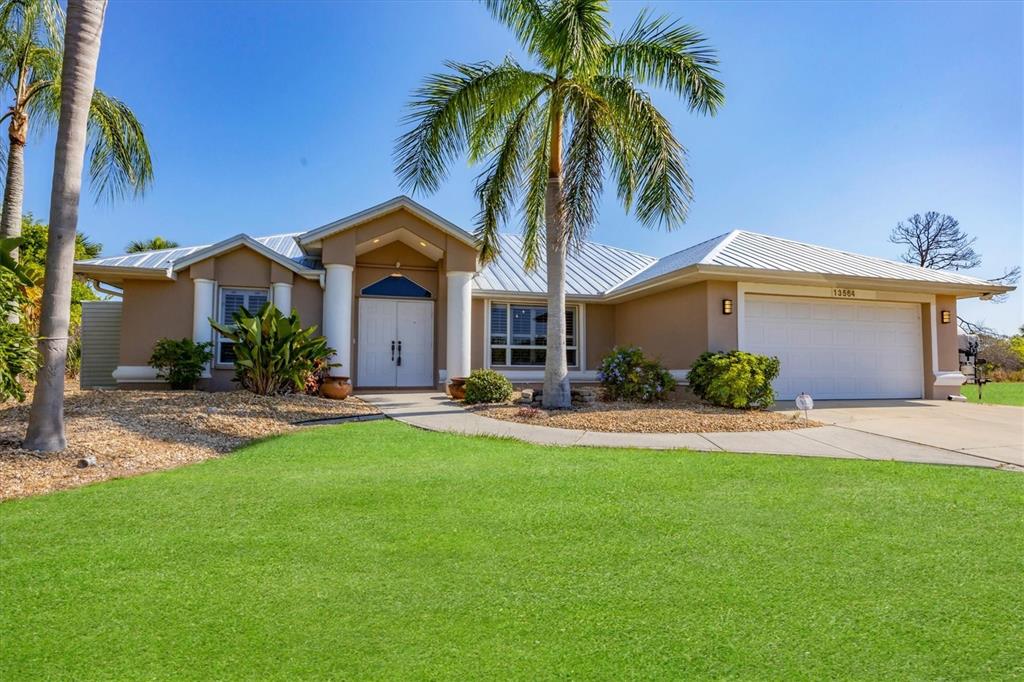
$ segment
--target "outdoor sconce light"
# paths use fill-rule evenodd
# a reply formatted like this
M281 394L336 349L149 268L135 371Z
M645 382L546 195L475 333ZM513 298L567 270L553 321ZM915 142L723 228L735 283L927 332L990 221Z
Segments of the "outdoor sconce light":
M941 313L941 322L944 324L951 322L951 312L948 310L942 310Z
M731 315L733 312L733 299L723 299L722 304L722 311L724 315Z

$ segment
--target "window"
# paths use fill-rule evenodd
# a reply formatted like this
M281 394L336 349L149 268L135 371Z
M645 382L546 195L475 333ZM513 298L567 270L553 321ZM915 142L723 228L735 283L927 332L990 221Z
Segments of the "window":
M431 292L402 275L390 275L362 289L361 294L365 296L403 297L420 298L431 298Z
M498 303L491 302L490 307L490 335L489 340L490 366L543 366L546 358L547 324L547 311L545 306ZM577 330L577 309L569 305L566 310L566 356L568 366L577 366L578 335Z
M258 312L269 299L267 290L257 289L236 289L220 288L219 293L218 320L221 324L233 324L233 315L243 307L251 313ZM235 358L232 342L217 334L216 339L216 364L233 365Z

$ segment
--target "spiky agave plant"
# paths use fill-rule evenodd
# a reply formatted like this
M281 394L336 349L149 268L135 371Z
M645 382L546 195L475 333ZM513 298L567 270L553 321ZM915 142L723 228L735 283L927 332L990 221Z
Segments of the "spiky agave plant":
M565 343L565 267L567 250L582 242L595 223L606 169L610 171L620 201L646 226L672 229L685 221L693 187L685 166L685 152L666 117L655 107L641 85L664 88L684 99L690 110L713 115L724 102L723 85L716 77L717 57L699 31L664 17L653 17L644 11L618 39L611 37L606 0L484 0L492 15L511 29L538 67L529 68L508 57L499 64L447 62L447 72L430 75L414 95L406 121L410 128L396 141L395 168L402 184L413 191L436 192L454 160L466 154L471 163L486 162L475 189L481 205L475 226L483 262L491 261L500 250L499 231L519 202L523 223L524 265L531 270L546 262L547 286L547 340L543 402L545 407L562 408L571 405Z

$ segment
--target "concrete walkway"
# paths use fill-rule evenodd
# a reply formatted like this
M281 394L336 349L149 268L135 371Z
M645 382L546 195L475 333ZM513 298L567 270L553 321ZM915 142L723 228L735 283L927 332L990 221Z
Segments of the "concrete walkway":
M834 425L787 431L660 434L638 433L613 433L563 429L496 420L469 412L439 393L381 393L377 394L359 394L359 398L373 404L394 419L427 430L511 438L542 445L621 447L660 449L683 448L704 451L724 451L877 460L888 460L1024 470L1013 463L884 435Z

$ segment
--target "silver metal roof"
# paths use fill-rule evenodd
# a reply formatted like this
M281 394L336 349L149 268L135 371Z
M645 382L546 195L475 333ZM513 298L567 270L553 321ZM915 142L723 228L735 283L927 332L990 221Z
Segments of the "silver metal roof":
M76 264L112 267L130 267L168 269L175 263L203 249L209 248L210 244L143 252L80 261ZM303 253L294 238L301 234L297 232L253 238L256 241L307 268L320 268L319 259Z
M662 258L646 269L616 286L615 291L624 290L693 265L709 265L739 268L857 277L878 278L951 284L990 285L987 281L954 272L929 269L876 257L868 256L747 231L735 230Z
M593 242L586 242L580 249L571 249L567 257L566 287L568 296L600 296L622 281L656 262L655 258L634 252ZM535 272L527 272L523 266L523 240L519 234L501 234L501 251L496 259L484 267L474 280L476 290L526 294L546 294L546 261L542 257Z
M622 292L654 279L694 266L718 266L741 269L750 269L979 286L991 286L989 282L955 272L935 270L737 229L659 259L632 251L593 242L585 242L581 248L571 250L567 258L566 284L568 296L598 296ZM519 234L501 234L501 253L474 278L476 290L509 294L546 294L546 274L543 256L535 272L527 272L522 265L523 240ZM209 245L201 245L78 261L79 265L166 269ZM321 268L319 257L304 254L295 238L303 233L288 233L256 238L261 244L306 268Z
M724 237L721 247L701 262L725 266L864 277L870 277L959 284L989 284L984 280L954 272L924 268L900 262L833 249L762 234L744 231L735 231Z

